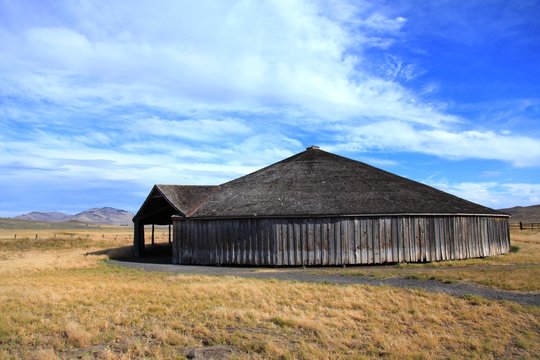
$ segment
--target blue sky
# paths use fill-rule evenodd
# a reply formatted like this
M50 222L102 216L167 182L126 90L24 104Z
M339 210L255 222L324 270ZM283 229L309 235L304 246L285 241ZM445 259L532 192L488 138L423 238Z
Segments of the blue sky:
M12 216L33 210L75 213L91 207L109 206L136 211L154 183L189 184L219 184L294 154L312 144L427 184L493 208L540 204L540 1L310 1L298 0L276 1L22 1L0 0L0 216Z

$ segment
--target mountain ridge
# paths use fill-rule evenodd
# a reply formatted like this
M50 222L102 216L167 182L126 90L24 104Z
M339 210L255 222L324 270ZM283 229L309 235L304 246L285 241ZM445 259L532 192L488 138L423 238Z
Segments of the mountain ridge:
M510 220L511 223L517 223L521 222L528 223L540 223L540 203L539 205L523 206L517 206L498 210L504 212L511 215Z
M92 208L73 215L60 212L39 212L35 211L15 216L14 219L49 222L54 222L77 221L83 223L121 225L128 225L132 224L133 213L123 210L110 207L102 207L100 208Z

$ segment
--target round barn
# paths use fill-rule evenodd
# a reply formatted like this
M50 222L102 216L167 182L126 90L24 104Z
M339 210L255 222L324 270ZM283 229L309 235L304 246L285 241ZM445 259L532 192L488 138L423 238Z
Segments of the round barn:
M510 247L508 215L357 161L333 154L313 146L300 153L252 173L218 186L155 185L135 217L134 254L138 256L144 253L144 224L172 224L172 262L178 264L220 264L286 266L370 264L451 260L490 256L508 252Z

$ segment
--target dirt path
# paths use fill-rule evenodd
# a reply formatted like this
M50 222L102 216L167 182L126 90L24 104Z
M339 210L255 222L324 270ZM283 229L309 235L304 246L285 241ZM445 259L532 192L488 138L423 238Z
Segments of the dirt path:
M296 268L290 269L274 269L239 267L194 266L157 263L110 260L112 264L149 271L155 271L197 275L216 276L233 276L260 279L274 279L290 281L315 282L342 284L346 285L353 284L361 284L379 286L389 286L403 288L418 289L458 296L474 295L494 300L507 300L529 305L540 306L540 293L526 293L494 289L483 286L464 283L454 283L448 284L441 281L397 278L377 279L369 277L328 274L317 274L309 273L309 269Z

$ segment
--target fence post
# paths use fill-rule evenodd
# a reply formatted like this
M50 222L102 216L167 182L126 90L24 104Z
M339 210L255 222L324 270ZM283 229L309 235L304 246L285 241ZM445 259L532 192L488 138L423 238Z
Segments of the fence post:
M523 223L522 222L518 223L520 224L520 230L523 230Z

